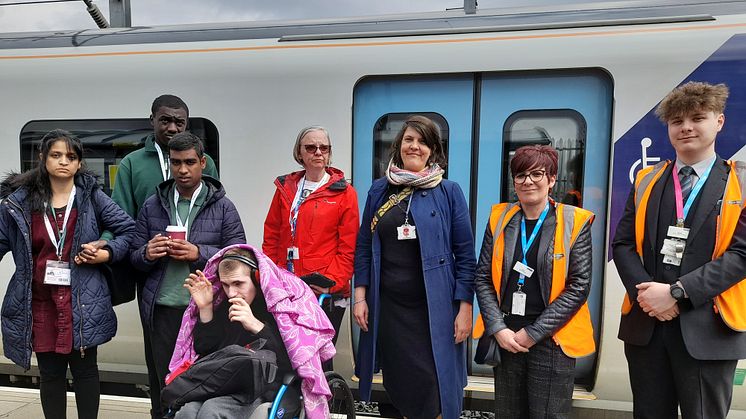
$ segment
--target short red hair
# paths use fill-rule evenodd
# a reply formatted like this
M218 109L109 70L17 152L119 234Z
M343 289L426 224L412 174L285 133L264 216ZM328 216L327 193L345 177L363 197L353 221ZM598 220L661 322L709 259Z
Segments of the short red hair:
M535 168L544 168L548 177L556 176L558 172L558 152L552 146L546 145L527 145L517 149L510 163L511 174L514 178L518 174L528 171Z

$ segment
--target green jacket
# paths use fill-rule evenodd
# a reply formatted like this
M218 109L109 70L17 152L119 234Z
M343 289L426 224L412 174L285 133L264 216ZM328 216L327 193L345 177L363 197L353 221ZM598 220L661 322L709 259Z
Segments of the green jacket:
M128 154L122 160L119 165L111 198L132 217L136 219L140 209L147 198L156 192L156 187L165 180L162 177L158 154L155 147L154 135L150 134L146 139L144 147ZM202 174L218 179L218 175L214 161L210 156L206 154L206 168Z
M154 134L150 134L146 139L144 147L130 153L123 158L119 165L112 193L112 200L135 220L146 199L156 192L156 187L164 181L162 177L158 154L155 147ZM209 155L205 154L206 158L206 167L202 174L218 179L218 175L214 161ZM102 238L110 241L109 232L105 232Z

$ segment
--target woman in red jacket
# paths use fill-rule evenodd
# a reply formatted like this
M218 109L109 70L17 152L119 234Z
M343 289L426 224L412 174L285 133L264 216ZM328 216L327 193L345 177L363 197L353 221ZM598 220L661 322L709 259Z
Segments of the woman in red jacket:
M330 166L332 147L327 129L319 126L311 126L301 130L294 145L293 158L305 169L278 177L275 181L276 189L264 226L263 252L277 264L306 279L319 274L333 281L333 285L326 287L310 284L315 294L328 293L343 297L324 303L323 307L335 329L335 344L346 307L349 305L350 283L353 273L353 263L359 220L359 212L356 192L346 180L342 171ZM331 361L324 368L331 369Z

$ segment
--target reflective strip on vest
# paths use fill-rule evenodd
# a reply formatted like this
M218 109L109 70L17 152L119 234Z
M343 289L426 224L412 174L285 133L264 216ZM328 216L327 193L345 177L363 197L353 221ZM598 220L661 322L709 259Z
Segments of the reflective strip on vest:
M569 268L569 259L565 249L571 249L584 226L593 221L594 216L590 211L559 203L556 207L556 221L554 243L554 258L552 270L552 283L549 300L550 304L560 295L565 288L566 279ZM554 333L552 338L561 348L566 355L575 358L586 356L595 352L595 343L593 335L593 328L587 302L585 302L578 311L564 326ZM500 297L504 252L504 229L512 218L521 208L516 204L498 204L493 207L490 219L490 227L493 231L493 240L492 277L494 286L500 303ZM480 314L474 326L473 337L477 340L484 332L484 324Z
M746 198L742 193L746 188L746 162L727 161L730 169L717 221L715 249L712 256L713 260L721 257L730 245L737 226L740 215L746 204ZM714 298L714 311L719 313L725 324L734 331L746 331L746 277L727 290ZM645 230L645 214L647 209L649 196L655 184L659 180L667 166L668 162L662 162L653 167L651 171L639 171L635 186L635 197L636 213L635 224L637 251L642 260L643 255L642 242ZM629 296L625 294L625 298L622 307L622 314L628 314L632 306Z

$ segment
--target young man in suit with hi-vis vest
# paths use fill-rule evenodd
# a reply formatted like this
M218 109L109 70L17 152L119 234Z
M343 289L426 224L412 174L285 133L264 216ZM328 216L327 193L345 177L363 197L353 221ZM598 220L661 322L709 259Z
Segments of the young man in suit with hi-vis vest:
M619 338L624 341L633 398L635 418L677 418L679 407L684 419L696 418L713 419L726 417L731 402L734 373L738 359L746 358L746 283L746 213L746 165L742 162L725 161L715 153L715 140L725 121L723 113L729 90L725 85L690 82L675 89L665 97L655 112L668 127L669 139L676 152L676 160L663 162L641 170L638 174L612 244L615 263L627 293L623 304Z

